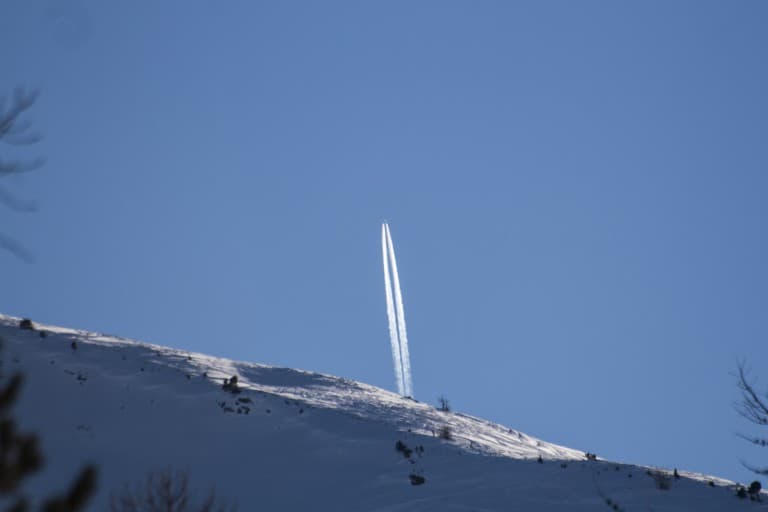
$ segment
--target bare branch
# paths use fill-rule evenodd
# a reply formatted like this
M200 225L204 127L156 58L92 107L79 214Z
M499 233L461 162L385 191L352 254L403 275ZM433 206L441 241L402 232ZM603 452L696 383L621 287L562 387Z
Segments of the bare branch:
M0 99L0 140L8 144L17 146L34 144L40 141L41 137L38 133L31 131L32 123L23 120L19 117L34 104L38 97L38 91L28 91L23 88L17 88L12 95L10 106L6 108L6 99ZM38 159L30 162L0 160L0 177L30 171L38 168L44 164L44 160Z
M742 439L750 443L755 445L764 447L768 446L768 438L762 438L754 436L749 436L738 433L736 435Z
M39 158L31 162L7 161L0 160L0 178L13 174L18 174L35 170L45 164L45 159Z
M233 505L226 504L222 503L217 499L215 491L211 491L207 498L201 505L198 510L200 512L236 512L237 508Z
M737 385L741 392L741 400L736 405L736 409L739 414L751 422L760 425L768 425L768 395L764 398L759 396L755 390L753 385L748 378L748 371L743 363L738 366Z
M6 143L15 146L27 146L35 144L41 141L42 137L39 133L35 132L29 133L10 133L6 135L5 140Z
M768 476L768 467L756 467L748 464L743 461L741 461L742 465L749 470L756 474L762 475L764 476Z
M737 381L737 386L741 393L741 398L734 406L737 413L750 422L762 426L768 426L768 394L761 397L755 389L754 383L750 380L748 375L749 371L743 362L738 364ZM737 434L737 436L755 445L763 447L768 446L768 438L757 436ZM742 465L754 473L761 475L768 476L768 467L758 467L750 465L742 461Z
M27 263L34 263L35 259L33 254L16 240L0 233L0 248L10 252Z
M20 135L32 128L32 123L29 121L21 121L17 120L16 122L10 125L6 132L7 135Z
M226 512L226 508L218 502L213 492L199 505L193 504L189 489L189 480L186 473L179 471L164 470L150 473L143 488L137 486L134 490L127 486L121 495L112 494L110 502L110 508L112 512Z
M6 110L0 111L0 139L2 139L12 131L19 116L31 107L37 99L39 93L36 91L27 91L22 88L17 88L14 92L10 108ZM5 102L2 103L3 107Z
M38 206L36 202L28 200L23 200L18 198L4 187L0 186L0 202L11 209L20 212L33 212L38 210Z
M39 133L31 131L32 125L31 121L20 121L18 120L6 130L5 141L6 143L14 145L28 145L36 143L40 141L42 137Z

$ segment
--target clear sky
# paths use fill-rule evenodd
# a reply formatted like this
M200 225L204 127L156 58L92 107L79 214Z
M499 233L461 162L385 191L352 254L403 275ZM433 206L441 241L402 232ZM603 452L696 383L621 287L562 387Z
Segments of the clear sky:
M389 221L397 253L408 324L416 398L433 403L444 393L456 409L502 423L539 437L619 461L663 465L751 481L739 460L768 465L768 454L734 436L751 430L733 411L736 362L747 358L762 388L768 388L768 142L768 3L761 1L300 2L212 1L0 0L0 92L22 84L42 90L30 117L46 138L21 154L47 157L43 169L2 183L17 196L39 202L39 213L21 214L0 206L1 231L22 241L38 258L33 265L1 252L0 311L57 324L89 329L239 359L326 372L394 389L381 263L380 222Z

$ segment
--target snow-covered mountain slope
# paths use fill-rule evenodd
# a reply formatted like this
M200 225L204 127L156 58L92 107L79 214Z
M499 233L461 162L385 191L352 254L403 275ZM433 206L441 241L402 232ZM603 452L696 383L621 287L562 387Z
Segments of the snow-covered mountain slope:
M160 467L187 470L191 483L202 495L215 486L218 495L238 503L240 511L497 511L694 510L699 511L768 510L768 495L763 494L763 502L736 498L733 482L681 471L681 479L668 478L672 488L662 491L645 467L586 459L584 452L544 442L509 428L460 413L438 411L433 407L366 384L321 374L229 360L78 330L35 324L35 330L21 330L18 318L0 315L0 335L5 341L1 354L3 379L19 370L27 377L15 414L22 429L40 432L47 461L44 471L30 479L27 488L36 493L64 488L82 463L95 462L99 468L99 489L89 510L108 511L109 495ZM235 395L222 389L223 380L237 374L242 391ZM414 451L408 457L394 448L398 440ZM448 426L454 439L445 440L435 435ZM411 485L411 473L425 477L423 485Z

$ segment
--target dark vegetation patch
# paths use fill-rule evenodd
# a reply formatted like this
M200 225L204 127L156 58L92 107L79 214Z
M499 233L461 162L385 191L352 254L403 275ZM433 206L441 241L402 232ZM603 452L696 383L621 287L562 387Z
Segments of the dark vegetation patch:
M411 473L409 476L410 481L413 486L423 485L426 481L424 476L416 474L417 473Z
M223 390L233 394L240 394L241 390L238 384L238 377L235 375L228 379L225 378L222 387Z
M659 470L647 470L646 474L650 476L654 481L656 488L662 490L667 490L671 489L672 485L672 477L667 473L663 471Z

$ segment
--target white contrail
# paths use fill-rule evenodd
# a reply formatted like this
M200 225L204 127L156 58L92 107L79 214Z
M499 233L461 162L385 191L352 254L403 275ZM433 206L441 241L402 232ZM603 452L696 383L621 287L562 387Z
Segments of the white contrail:
M404 384L404 396L413 397L413 389L410 362L403 303L394 249L390 231L388 225L385 224L389 254L391 260L392 272L396 305L397 320L403 380Z
M395 310L392 292L392 287L389 270L388 237L386 224L382 224L382 247L383 265L384 273L388 323L396 381L399 394L404 395L405 391L404 381L402 369L401 350L397 332Z

